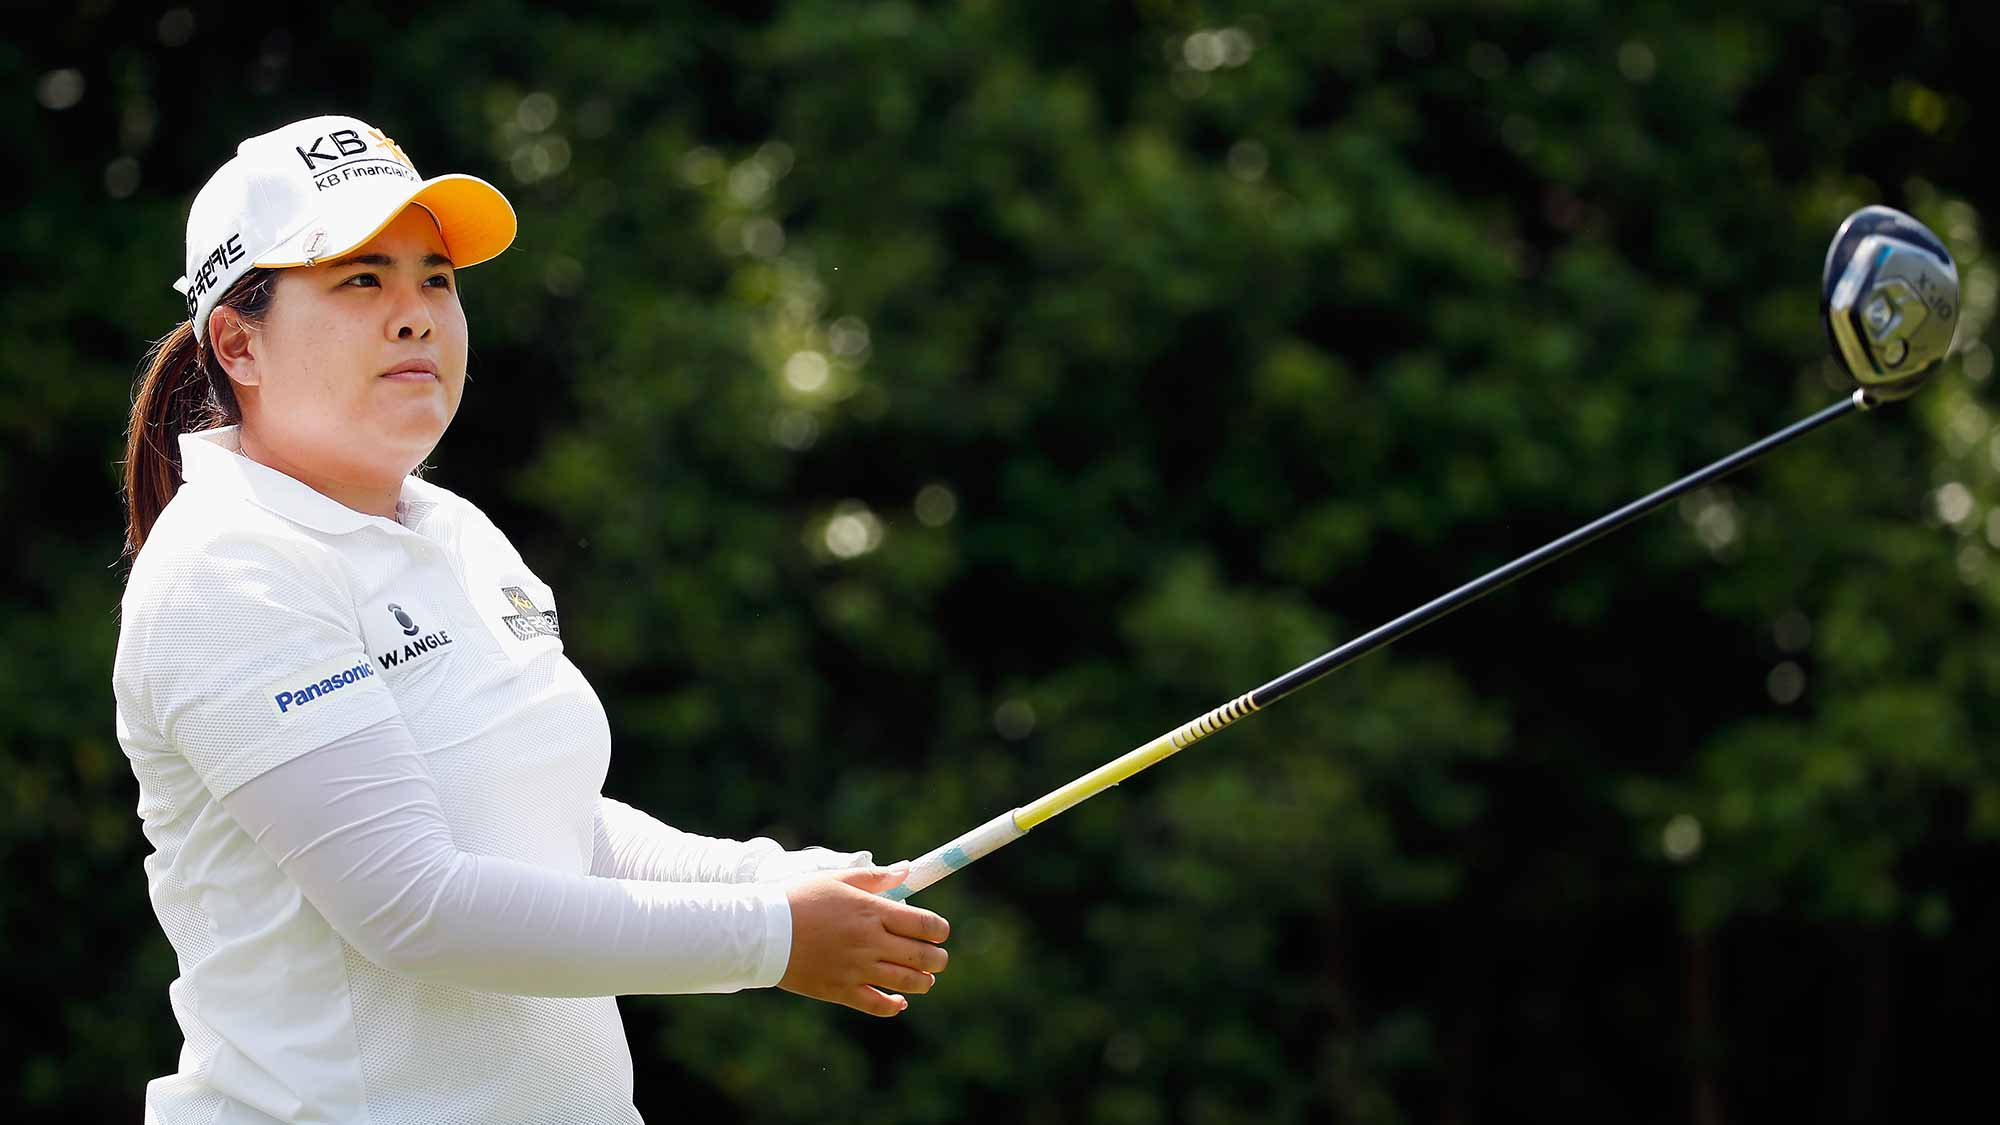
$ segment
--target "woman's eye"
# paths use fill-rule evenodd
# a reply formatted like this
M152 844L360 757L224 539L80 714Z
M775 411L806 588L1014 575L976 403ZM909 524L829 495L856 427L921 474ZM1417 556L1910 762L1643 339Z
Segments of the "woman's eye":
M342 284L360 287L377 286L379 282L375 275L368 273L362 273L346 279Z
M433 276L427 280L426 284L433 285L443 289L450 289L452 286L451 277L441 274Z

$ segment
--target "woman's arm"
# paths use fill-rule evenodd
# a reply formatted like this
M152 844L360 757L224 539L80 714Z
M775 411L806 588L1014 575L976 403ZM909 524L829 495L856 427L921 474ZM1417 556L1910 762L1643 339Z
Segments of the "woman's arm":
M785 973L792 942L792 915L784 890L770 886L657 882L570 875L503 858L466 853L455 845L427 769L400 718L380 722L284 763L243 784L222 799L223 806L295 883L339 935L377 965L432 981L487 991L550 996L717 992L777 984Z
M595 841L592 874L606 877L671 882L772 883L820 872L868 866L874 862L868 851L841 853L818 847L789 851L765 836L743 841L707 837L673 828L644 812L609 798L599 797L594 830Z

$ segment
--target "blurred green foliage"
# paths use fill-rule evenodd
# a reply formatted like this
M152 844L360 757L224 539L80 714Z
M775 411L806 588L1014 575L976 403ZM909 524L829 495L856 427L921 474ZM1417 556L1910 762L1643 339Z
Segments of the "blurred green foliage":
M13 1003L0 1031L12 1119L130 1119L145 1080L174 1066L170 950L147 909L132 782L113 737L108 678L122 572L114 478L134 362L173 322L186 203L239 138L311 112L351 112L387 129L427 172L465 170L500 182L522 214L516 249L465 277L475 380L431 475L489 510L562 596L569 651L604 696L617 736L610 792L690 829L915 854L1840 394L1815 311L1820 256L1839 218L1867 201L1909 208L1950 242L1966 278L1961 354L1921 399L1816 436L1084 806L922 898L955 921L954 964L938 992L889 1025L780 994L627 1000L641 1108L654 1120L1206 1122L1909 1117L1947 1104L1994 1035L2000 656L1986 634L2000 605L2000 452L1987 339L1996 295L1980 144L1996 15L1978 4L1387 0L1129 3L443 4L396 10L90 1L23 22L0 48L7 136L0 497L13 521L0 640L1 844Z

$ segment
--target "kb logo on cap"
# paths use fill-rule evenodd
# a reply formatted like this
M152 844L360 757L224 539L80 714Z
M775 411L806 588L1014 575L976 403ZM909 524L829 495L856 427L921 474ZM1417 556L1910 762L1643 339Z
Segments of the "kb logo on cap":
M343 157L357 156L366 152L368 147L356 130L342 129L314 139L310 147L294 146L309 172L317 170L316 160L335 164ZM321 145L331 142L336 151L331 154L321 151Z
M309 172L317 172L320 161L335 165L345 158L361 156L372 147L384 148L399 163L409 167L411 162L398 144L378 130L370 130L374 144L367 143L358 131L351 129L340 129L313 139L309 146L294 146L295 151L302 160ZM333 152L323 151L322 146L331 144Z

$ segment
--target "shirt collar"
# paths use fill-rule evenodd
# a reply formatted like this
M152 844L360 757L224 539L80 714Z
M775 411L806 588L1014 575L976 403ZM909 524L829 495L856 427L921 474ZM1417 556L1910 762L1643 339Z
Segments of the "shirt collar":
M344 534L370 525L408 530L399 522L353 510L291 477L241 454L239 427L232 425L180 435L182 479L236 495L288 520L326 534ZM436 507L443 490L413 477L405 477L398 506L414 525Z

